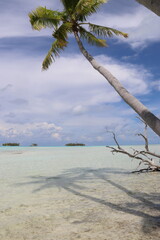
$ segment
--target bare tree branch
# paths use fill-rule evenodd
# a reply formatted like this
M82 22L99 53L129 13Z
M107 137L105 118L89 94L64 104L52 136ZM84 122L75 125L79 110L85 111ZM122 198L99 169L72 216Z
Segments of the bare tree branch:
M114 140L118 148L118 149L122 149L119 144L116 138L116 136L114 132L112 131L108 131L107 129L107 132L112 133L113 137Z
M113 138L117 146L117 148L115 147L105 146L108 148L110 148L112 153L121 153L126 155L133 159L136 159L140 161L138 167L143 163L143 164L148 166L147 168L134 171L135 172L152 171L160 171L160 165L157 164L157 159L154 159L149 156L151 156L155 158L158 158L160 163L160 155L149 151L148 143L147 130L147 124L141 119L140 119L145 125L145 136L142 134L140 133L136 135L140 136L143 137L143 138L145 142L145 150L141 151L136 150L138 149L131 148L133 152L134 153L131 153L122 148L121 147L118 142L116 138L116 136L114 132L106 130L113 135Z
M142 161L144 163L148 163L146 164L153 168L160 168L160 165L156 165L154 162L154 161L147 159L141 158L143 157L138 156L138 154L142 154L140 152L136 154L132 153L134 154L128 152L128 151L121 149L117 149L113 147L107 146L105 147L112 149L111 153L112 151L112 153L116 152L117 153L121 153L127 155L132 158L135 159ZM144 155L145 157L147 156L145 155Z

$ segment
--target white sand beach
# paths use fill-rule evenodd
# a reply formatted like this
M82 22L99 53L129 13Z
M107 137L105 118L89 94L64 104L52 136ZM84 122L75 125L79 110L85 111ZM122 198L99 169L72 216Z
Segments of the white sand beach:
M23 147L15 148L0 148L0 236L0 240L74 240L78 239L85 240L111 240L115 239L124 240L160 240L160 173L152 173L132 174L131 171L135 169L138 164L137 160L133 161L127 157L122 155L112 155L106 147L62 147L27 148ZM159 146L153 146L153 150L158 150Z

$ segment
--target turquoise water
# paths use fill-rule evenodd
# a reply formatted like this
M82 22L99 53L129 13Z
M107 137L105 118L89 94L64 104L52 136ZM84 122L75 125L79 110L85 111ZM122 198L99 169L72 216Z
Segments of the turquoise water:
M160 180L160 173L154 173L132 174L131 171L135 170L139 162L124 155L117 154L113 155L107 147L100 147L0 147L0 239L5 240L34 240L32 239L47 240L56 239L63 240L79 239L86 240L95 239L105 240L107 235L108 240L116 239L123 240L131 239L135 240L148 239L160 240L160 234L159 230L160 224L159 212L160 208L159 200L160 192L159 184ZM151 146L152 151L160 152L158 144ZM134 148L143 149L143 146L131 146ZM128 149L131 147L127 146L122 148Z
M0 161L1 167L0 172L1 180L3 179L8 180L26 177L32 174L42 174L53 175L61 173L65 169L80 167L100 168L107 167L114 168L116 167L121 168L130 169L134 168L134 163L129 159L124 156L112 155L110 151L105 147L2 147L0 150Z
M15 203L20 199L24 197L26 192L27 193L34 191L35 186L31 184L31 185L22 186L21 188L16 187L17 184L23 184L31 178L35 178L40 176L51 177L58 176L66 171L71 171L75 169L90 169L91 171L95 169L107 169L107 171L117 171L122 172L129 173L137 167L139 162L136 160L132 160L128 157L124 155L118 154L113 155L110 150L103 146L101 147L0 147L0 183L1 203L3 202L4 205L11 205ZM159 146L153 144L152 149L154 151L159 149ZM139 149L142 149L142 146L138 146ZM42 183L37 183L37 188L40 184ZM129 149L128 145L125 149ZM125 178L122 174L121 178ZM28 198L27 194L26 194L26 198Z
M111 151L104 146L100 147L0 147L0 166L1 164L0 173L0 181L11 181L24 178L30 175L43 174L51 175L60 174L63 170L67 169L80 167L97 168L114 168L125 169L129 171L134 170L138 164L137 160L132 160L128 157L124 155L120 154L112 154ZM158 152L159 150L159 145L152 145L152 150ZM143 149L143 146L131 146L134 148ZM128 146L123 148L129 149L130 147Z

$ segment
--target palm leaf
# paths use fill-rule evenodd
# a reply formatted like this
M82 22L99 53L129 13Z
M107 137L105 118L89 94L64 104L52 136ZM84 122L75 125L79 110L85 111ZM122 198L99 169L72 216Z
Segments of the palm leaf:
M59 12L50 10L43 7L39 7L34 11L30 12L28 15L30 19L30 23L31 23L33 29L36 30L41 30L43 28L50 27L48 28L53 28L57 27L61 20L62 20L63 14Z
M63 48L67 46L68 42L66 41L56 39L53 43L49 51L42 64L42 70L47 70L48 68L52 63L55 59L55 57L58 57L61 50L65 49Z
M101 26L89 23L89 27L90 31L97 35L97 36L101 36L106 37L106 36L111 37L114 35L120 35L126 38L128 37L128 34L112 28Z
M61 0L62 4L63 4L64 8L68 13L72 13L74 10L76 6L79 1L80 0Z
M68 33L71 33L72 31L72 24L69 22L65 22L67 23L63 23L56 31L54 31L52 36L57 39L64 41L67 41L68 37Z
M86 40L87 40L88 43L94 45L101 47L105 47L107 46L106 41L107 40L99 39L82 27L79 27L79 32L82 38Z
M74 12L75 10L76 19L80 21L82 21L86 20L86 17L89 16L94 13L97 12L97 11L101 4L103 4L107 2L107 0L79 0L76 6Z

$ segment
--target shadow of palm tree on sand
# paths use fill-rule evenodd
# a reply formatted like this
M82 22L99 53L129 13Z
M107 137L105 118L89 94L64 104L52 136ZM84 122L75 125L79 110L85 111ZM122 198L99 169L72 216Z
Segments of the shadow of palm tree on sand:
M142 231L147 234L152 232L160 227L160 216L158 215L160 210L160 194L152 193L148 194L146 193L133 191L127 188L121 184L116 182L112 180L111 175L116 174L116 176L130 174L124 170L118 169L102 168L104 169L80 168L74 168L66 170L61 174L54 176L49 177L47 176L32 176L30 181L22 184L17 184L20 185L28 184L39 185L33 192L34 193L46 189L55 187L59 189L63 189L75 195L89 200L98 204L100 204L116 211L129 214L140 217L142 220ZM95 182L98 180L103 181L107 186L111 186L119 191L124 195L124 199L123 204L120 204L112 202L111 199L107 200L107 196L102 198L93 196L90 194L86 193L87 187L88 185L84 183ZM125 202L125 194L134 201ZM151 210L152 214L149 214Z

